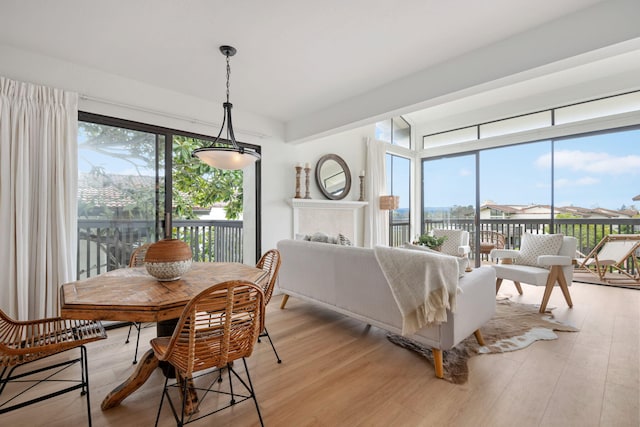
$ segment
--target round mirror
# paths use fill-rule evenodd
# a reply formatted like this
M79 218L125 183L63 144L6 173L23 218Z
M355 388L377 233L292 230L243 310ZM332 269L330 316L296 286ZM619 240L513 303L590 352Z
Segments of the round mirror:
M321 157L316 166L315 172L316 182L324 196L332 200L338 200L342 199L349 193L351 184L351 176L350 171L345 161L340 157L334 154L329 154Z

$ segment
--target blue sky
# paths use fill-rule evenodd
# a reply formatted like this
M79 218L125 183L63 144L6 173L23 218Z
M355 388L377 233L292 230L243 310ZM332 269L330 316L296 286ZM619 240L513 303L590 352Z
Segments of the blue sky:
M640 194L640 130L627 131L561 140L555 142L555 206L600 207L614 209L635 204L636 208L640 208L640 203L631 201L633 197ZM480 156L480 202L491 201L497 204L551 204L551 141L533 143L481 151ZM435 207L473 204L475 200L475 158L472 154L425 162L425 187L437 190L428 192L425 205Z

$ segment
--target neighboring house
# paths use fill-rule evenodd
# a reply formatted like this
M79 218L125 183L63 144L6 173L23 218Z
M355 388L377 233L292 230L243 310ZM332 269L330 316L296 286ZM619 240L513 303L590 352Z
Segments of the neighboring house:
M480 219L487 219L531 220L538 219L546 219L550 217L551 211L551 206L547 205L501 205L486 203L480 207ZM554 208L555 215L562 214L570 214L576 217L594 219L627 218L631 218L638 215L638 211L634 209L613 210L602 208L587 208L571 206Z

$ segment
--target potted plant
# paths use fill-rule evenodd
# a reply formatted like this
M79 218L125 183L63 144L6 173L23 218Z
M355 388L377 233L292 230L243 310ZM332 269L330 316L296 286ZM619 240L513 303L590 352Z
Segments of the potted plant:
M439 251L442 245L446 239L446 236L440 237L439 238L429 234L423 234L418 237L418 240L413 244L430 247L428 248Z

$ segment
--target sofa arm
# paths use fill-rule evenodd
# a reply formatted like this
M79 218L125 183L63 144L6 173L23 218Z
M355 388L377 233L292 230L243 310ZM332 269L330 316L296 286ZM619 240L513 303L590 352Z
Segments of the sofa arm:
M492 260L495 259L509 258L514 259L519 255L519 251L518 250L508 249L492 249L490 253L490 257Z
M542 255L537 257L537 263L542 266L552 266L556 265L563 266L567 266L572 265L573 261L572 257L567 256L555 255Z

